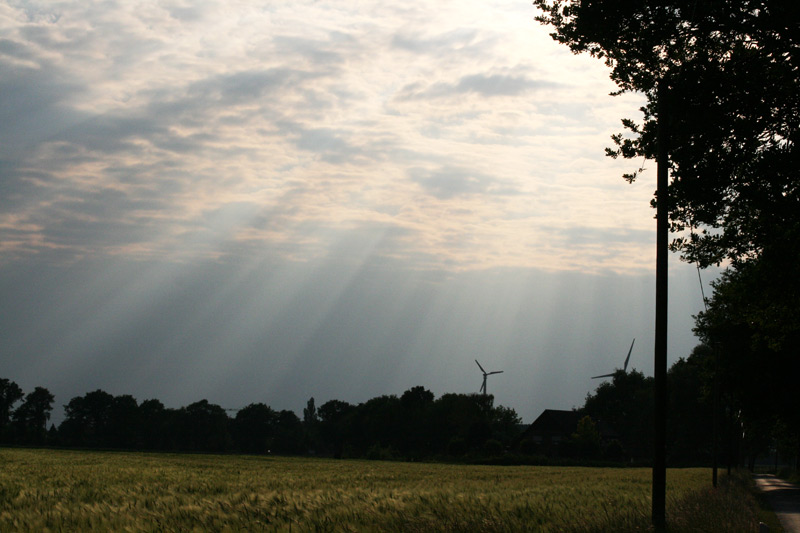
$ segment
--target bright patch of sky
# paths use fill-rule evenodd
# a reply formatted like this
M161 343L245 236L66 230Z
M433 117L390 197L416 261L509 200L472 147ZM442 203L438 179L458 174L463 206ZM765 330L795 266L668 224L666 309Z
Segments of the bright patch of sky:
M608 96L615 89L602 62L575 55L551 40L529 1L389 2L264 2L206 1L57 2L11 1L0 3L0 291L6 303L0 374L30 388L41 384L57 392L61 403L95 388L184 404L204 398L221 403L265 402L298 411L310 395L356 402L423 384L437 393L477 391L480 376L471 360L507 370L488 384L500 403L516 408L529 422L542 408L578 405L591 385L583 377L621 365L632 336L644 348L651 328L654 223L648 203L654 188L654 171L629 186L619 176L638 168L642 161L612 161L602 154L624 117L639 118L640 95ZM700 309L696 284L678 302L675 356L686 356L693 345L690 315ZM683 288L692 283L690 267L677 265Z

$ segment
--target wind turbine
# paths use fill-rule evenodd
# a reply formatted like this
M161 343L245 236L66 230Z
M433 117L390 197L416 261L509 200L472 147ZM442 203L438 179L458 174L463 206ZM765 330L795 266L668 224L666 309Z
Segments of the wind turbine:
M483 378L482 385L479 392L483 393L484 395L487 394L487 376L495 374L503 373L503 371L493 371L487 373L477 360L475 360L476 364L478 365L480 369L483 374Z
M633 346L635 342L635 337L632 342L628 353L624 363L623 372L626 372L627 368L630 358ZM610 373L612 374L608 374L596 376L592 377L591 379L603 378L608 377L613 377L615 373Z

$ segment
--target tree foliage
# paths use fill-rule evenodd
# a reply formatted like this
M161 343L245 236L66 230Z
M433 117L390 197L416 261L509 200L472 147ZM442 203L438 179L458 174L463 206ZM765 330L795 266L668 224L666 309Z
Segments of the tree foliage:
M668 369L668 423L667 440L668 458L671 465L698 464L709 464L712 457L713 363L710 348L699 344L687 358L681 358ZM635 370L626 373L619 369L610 380L599 385L594 392L588 395L584 405L579 411L598 423L606 424L617 436L615 442L604 442L603 456L608 458L646 460L652 456L653 436L653 424L654 380ZM578 431L585 456L590 456L591 444L587 444L587 437ZM620 448L612 451L608 449L612 444Z
M234 435L241 451L247 453L261 454L269 452L273 448L276 430L277 413L268 406L262 403L256 403L247 406L237 412L234 421Z
M727 260L742 261L759 255L766 248L780 245L790 234L796 239L800 189L797 146L800 105L796 96L800 91L800 8L796 2L684 0L637 2L607 2L600 0L535 0L542 13L537 19L554 27L553 37L577 53L587 52L606 61L621 92L638 91L647 97L643 121L622 120L629 134L612 136L617 148L607 150L612 157L654 158L656 149L656 123L661 98L667 118L672 181L669 187L669 214L676 237L671 246L689 260L705 265Z
M653 396L653 378L644 376L641 372L634 370L628 373L618 369L614 374L612 379L599 385L594 393L587 396L582 412L596 420L609 424L619 434L619 438L628 457L638 459L652 456L653 434L652 414L654 401Z
M17 383L4 378L0 379L0 442L7 442L11 437L11 415L13 406L25 395Z
M17 441L24 444L42 445L47 441L47 423L50 418L54 397L46 388L37 387L25 396L21 405L14 411L12 417Z
M713 455L713 428L714 388L713 355L708 346L701 344L696 347L688 358L681 358L672 365L669 370L668 428L667 432L669 440L668 453L674 461L696 464L708 464ZM722 411L717 414L722 417Z
M775 269L768 254L756 260L736 265L725 272L714 284L714 293L708 304L708 309L698 315L695 331L708 346L713 347L721 391L726 406L738 414L738 425L746 437L745 444L751 455L764 450L771 434L780 433L794 441L795 452L800 452L800 415L797 408L800 403L800 389L797 385L797 377L800 373L800 318L798 308L800 281L796 278L784 279L764 274Z
M47 441L39 412L53 397L41 394L45 389L37 388L12 415L16 425L14 436L5 441L32 444L48 443L71 447L206 452L236 452L256 454L310 454L337 457L358 457L419 460L447 454L453 442L458 441L459 454L501 453L512 445L519 432L520 418L512 408L493 405L493 396L469 394L446 394L437 400L425 387L417 386L405 391L401 397L386 394L355 405L333 398L317 408L313 399L309 400L303 412L303 421L291 410L278 411L263 403L254 403L238 410L232 419L223 408L204 399L180 408L166 408L159 400L151 399L139 403L130 395L115 396L101 389L73 398L64 406L65 418ZM7 391L6 398L18 397L13 382L0 381ZM23 426L37 429L23 440L21 430Z
M601 449L601 436L596 424L590 416L587 415L582 417L579 421L575 432L572 436L572 444L576 447L576 451L580 457L593 458L597 457Z

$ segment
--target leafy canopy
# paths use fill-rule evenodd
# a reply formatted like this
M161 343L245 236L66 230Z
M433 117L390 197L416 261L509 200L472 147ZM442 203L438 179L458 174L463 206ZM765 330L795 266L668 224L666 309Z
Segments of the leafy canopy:
M576 53L587 52L606 61L621 92L638 91L647 96L641 124L628 118L622 121L627 133L612 136L616 148L606 150L610 157L655 158L659 97L667 120L671 174L668 198L672 233L677 234L671 245L685 259L704 265L747 261L797 235L800 189L797 146L800 110L800 2L693 0L664 1L534 0L541 13L536 20L554 27L553 37ZM638 176L634 173L623 176L631 182Z

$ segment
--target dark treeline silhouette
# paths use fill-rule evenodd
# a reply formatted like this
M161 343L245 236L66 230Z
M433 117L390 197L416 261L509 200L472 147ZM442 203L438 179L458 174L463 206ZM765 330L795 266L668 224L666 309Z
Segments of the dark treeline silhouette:
M798 427L790 417L797 417L795 403L785 401L786 395L797 395L797 389L787 386L777 386L781 380L796 379L796 374L771 380L757 381L766 371L762 368L740 369L734 373L732 354L722 358L718 350L700 343L687 358L681 358L668 369L667 461L669 466L712 465L716 440L718 465L727 467L746 466L752 470L758 457L774 465L777 461L796 470L800 456ZM529 431L523 436L523 447L534 454L543 452L560 456L615 461L649 463L653 447L654 380L637 371L618 370L587 397L584 405L576 410L571 420L571 433L563 434L557 446L531 442ZM772 405L784 408L787 413L783 419L775 414L778 408Z
M532 454L556 456L560 458L646 464L652 459L653 439L654 380L638 371L618 370L587 396L584 405L570 412L547 412L551 419L542 421L544 427L540 429L535 422L521 437L519 450ZM668 449L670 465L710 465L713 457L712 422L713 399L708 356L704 346L698 346L687 359L680 358L668 371L669 390Z
M43 445L83 448L256 454L313 455L328 457L412 460L502 460L506 462L578 462L649 463L653 451L653 378L636 371L618 370L586 397L584 405L571 411L549 411L549 425L543 433L537 421L525 430L517 413L511 408L495 405L492 395L447 393L437 398L422 386L413 387L399 396L386 394L356 405L334 399L317 406L313 397L309 399L300 419L293 411L278 411L262 403L253 403L233 413L204 399L181 408L167 408L156 398L139 402L130 395L115 396L100 389L71 399L64 407L65 417L59 426L46 429L55 398L41 386L26 395L15 382L0 378L0 444ZM711 465L713 454L715 376L721 363L713 349L699 344L687 359L679 359L669 370L668 462L671 466ZM767 419L761 430L737 408L735 392L726 388L717 402L719 457L721 464L748 464L778 441L785 459L796 458L795 434L786 427L777 435Z
M54 397L41 386L26 395L12 380L0 379L0 440L3 444L50 445L81 448L263 454L307 454L330 457L415 460L442 458L484 458L504 456L510 460L605 460L612 461L647 460L652 446L652 380L638 372L617 371L612 378L599 386L570 420L557 447L540 441L524 429L514 409L494 405L493 395L447 393L438 398L421 386L412 387L401 395L383 395L356 405L333 399L317 407L314 398L309 399L300 419L293 411L278 411L262 403L253 403L233 413L204 399L181 408L167 408L157 399L139 402L131 395L115 396L100 389L71 399L64 407L64 419L58 427L47 427ZM711 456L711 402L707 351L697 348L688 360L680 360L670 369L671 389L671 450L675 461L682 463L707 463Z
M70 447L114 449L134 449L160 451L269 453L296 454L305 452L306 438L301 421L292 411L276 411L262 403L251 404L239 410L232 418L225 409L204 399L177 409L165 407L159 400L151 399L139 403L130 395L113 396L101 389L72 399L65 406L65 418L58 428L52 432L53 444Z
M51 445L83 448L263 454L310 454L322 456L417 460L439 456L498 455L512 446L519 431L521 420L513 409L493 405L492 395L464 394L446 394L435 400L433 393L420 386L409 389L399 397L392 395L376 397L358 405L332 399L317 408L313 397L309 400L301 420L292 410L277 411L262 403L250 404L230 416L225 409L204 399L181 408L167 408L156 398L139 402L131 395L115 396L100 389L71 399L64 407L65 418L58 427L47 428L54 399L46 389L39 387L26 396L16 383L3 378L0 382L0 444Z

